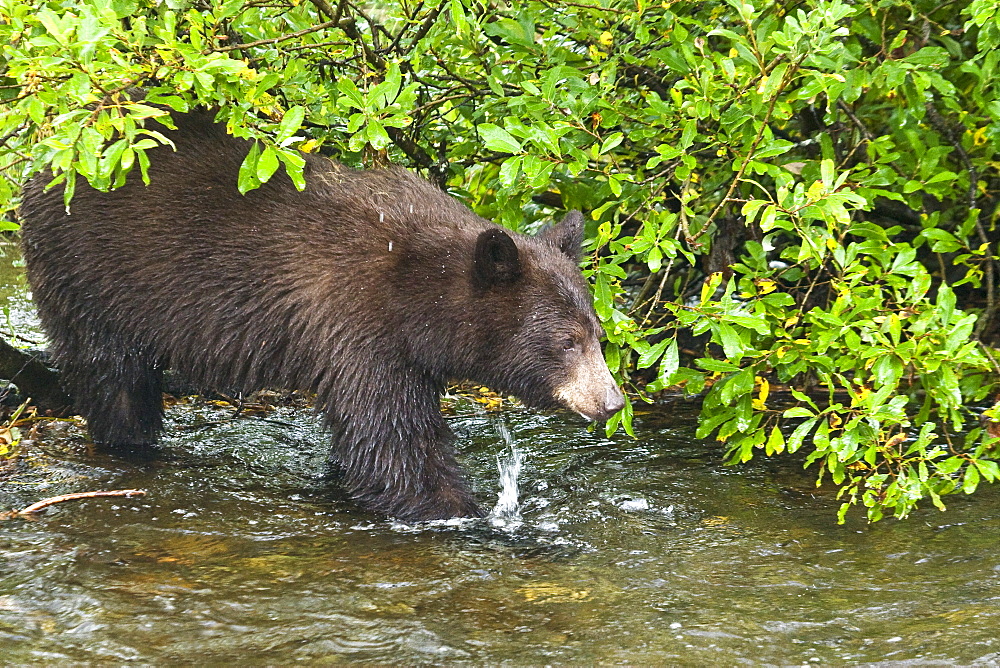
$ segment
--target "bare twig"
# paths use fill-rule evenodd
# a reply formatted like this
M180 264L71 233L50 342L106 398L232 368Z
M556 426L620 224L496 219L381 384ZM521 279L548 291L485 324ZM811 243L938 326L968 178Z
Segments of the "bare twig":
M296 38L301 36L326 29L337 25L337 21L328 21L297 32L284 35L275 38L265 39L223 47L219 47L212 50L219 52L225 52L281 42Z
M341 0L336 9L331 6L327 0L313 0L313 4L334 23L338 22L342 15L346 0Z
M291 52L315 49L320 49L332 46L349 46L353 43L341 40L330 40L332 41L320 42L309 44L283 47L286 52Z
M838 100L837 107L843 111L857 128L870 143L874 138L872 134L865 124L857 117L846 103L842 100Z
M745 158L741 164L736 175L723 198L712 211L702 229L707 229L724 207L730 202L734 192L743 179L744 172L753 158L757 148L763 138L765 130L772 117L776 103L780 95L788 85L807 55L803 55L789 67L770 101L766 114ZM691 240L686 239L689 244Z
M122 497L129 498L146 496L145 490L129 489L125 490L119 490L97 491L66 494L48 498L37 502L17 511L7 511L0 514L0 519L9 519L31 515L37 513L51 505L64 502L91 498Z
M396 146L420 167L431 169L436 167L437 161L412 139L405 134L402 129L391 126L386 126L385 131ZM360 45L367 63L375 70L381 74L386 73L387 65L385 59L368 45L352 20L345 20L341 22L341 26L348 38ZM435 182L443 189L444 180L443 173L435 174ZM361 15L372 25L377 25L362 13ZM324 0L314 0L315 3L321 3L328 6Z
M35 339L29 338L11 331L3 329L0 329L0 336L19 340L25 343L36 346L42 345L40 341Z
M423 19L421 25L416 31L413 37L410 41L410 48L413 49L420 40L426 35L436 22L439 15L444 5L442 5L430 11L427 17ZM408 26L402 26L387 50L391 52L398 51L402 38L408 31ZM417 14L423 5L422 1L414 11L410 19L415 22Z
M410 111L410 115L414 117L421 113L446 102L459 99L467 99L471 97L468 93L457 93L459 94L448 95L434 99Z
M6 134L2 137L0 137L0 146L6 145L9 140L14 136L18 134L24 130L28 127L28 123L29 122L25 121L20 124L11 130Z
M988 359L997 375L1000 375L1000 366L988 346L980 340L978 343L981 350Z
M464 78L452 71L445 59L440 56L431 48L429 51L434 58L436 62L448 75L453 80L465 85L474 96L480 96L482 93L481 83Z
M557 3L544 3L550 6L569 6L598 11L603 12L608 12L618 14L625 14L626 10L609 7L604 7L596 5L573 2L565 0L561 0Z
M997 302L995 294L995 268L997 258L982 223L981 216L977 214L975 229L980 242L988 251L985 259L986 307L976 326L973 336L978 339L982 336L987 326L991 323L1000 307ZM925 106L928 121L954 148L969 176L968 205L970 211L979 209L977 193L978 172L951 128L932 103L928 102Z

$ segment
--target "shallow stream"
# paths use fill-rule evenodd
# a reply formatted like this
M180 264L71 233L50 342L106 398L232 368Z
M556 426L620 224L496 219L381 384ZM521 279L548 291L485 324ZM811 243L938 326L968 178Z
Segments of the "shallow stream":
M161 454L141 462L92 452L74 427L56 425L33 448L43 452L0 486L0 506L14 509L55 494L96 489L144 488L148 497L61 503L36 519L0 521L0 657L4 664L342 664L506 664L833 665L885 662L895 665L1000 665L1000 494L996 488L950 499L948 512L922 509L905 521L835 523L837 500L791 460L724 468L718 445L693 438L695 407L680 401L637 416L635 441L623 435L607 439L571 416L513 410L490 416L460 403L450 419L479 499L492 508L501 489L497 464L512 457L503 432L524 456L518 481L520 491L518 520L404 526L357 510L325 476L326 438L309 412L286 409L246 418L207 403L172 407Z

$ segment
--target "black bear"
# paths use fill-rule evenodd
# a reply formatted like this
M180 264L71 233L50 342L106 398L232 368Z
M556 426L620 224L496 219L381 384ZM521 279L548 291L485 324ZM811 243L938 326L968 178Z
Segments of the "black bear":
M175 115L176 130L167 133L177 149L153 149L147 187L134 171L119 189L103 193L79 182L68 214L59 187L45 190L51 174L38 175L26 187L21 207L23 248L35 302L67 386L95 441L119 447L155 444L162 426L161 373L169 366L202 387L248 393L268 386L316 392L317 405L333 435L333 458L343 473L346 491L371 510L411 521L481 514L456 461L450 431L439 411L439 398L448 379L470 380L516 396L532 407L567 407L592 420L607 419L625 402L604 361L599 342L601 331L579 264L583 217L576 211L534 238L512 233L481 218L431 184L400 168L356 172L319 156L305 155L307 188L300 193L283 173L243 196L237 189L237 174L251 144L231 136L205 111Z

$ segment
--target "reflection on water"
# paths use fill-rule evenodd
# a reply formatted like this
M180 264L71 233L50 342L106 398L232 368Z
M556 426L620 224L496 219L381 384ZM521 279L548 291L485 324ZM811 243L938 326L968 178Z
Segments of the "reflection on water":
M692 437L692 415L675 407L637 418L638 439L600 437L569 416L510 413L504 416L522 450L520 526L497 528L486 521L400 526L358 510L325 477L325 438L309 415L282 410L271 423L253 417L227 421L219 408L172 408L169 435L154 461L134 462L88 453L77 435L48 443L56 481L24 475L3 486L2 505L15 506L59 492L101 488L146 488L145 499L92 501L56 507L37 520L0 523L0 644L9 663L87 662L424 663L605 663L707 665L753 663L839 664L884 661L984 664L1000 662L1000 623L1000 497L995 490L954 500L948 513L925 509L906 522L835 525L835 500L795 466L771 463L733 469L718 466L719 450ZM488 417L452 418L476 492L485 503L497 493L497 455L510 453Z

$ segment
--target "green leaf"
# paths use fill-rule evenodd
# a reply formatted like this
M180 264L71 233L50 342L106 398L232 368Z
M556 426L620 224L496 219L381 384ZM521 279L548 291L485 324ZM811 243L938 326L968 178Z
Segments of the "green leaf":
M710 358L700 358L695 360L696 364L709 371L720 372L726 372L737 371L740 369L739 365L727 361L717 360Z
M796 453L802 444L805 438L812 430L821 417L817 416L807 420L796 427L786 442L786 449L788 453Z
M670 338L661 361L661 365L659 371L659 377L665 385L669 384L672 378L679 368L679 358L677 338Z
M352 107L361 110L365 109L366 103L365 97L350 78L346 77L339 77L337 84L337 90L344 94Z
M728 324L724 322L719 322L716 326L720 341L727 359L737 363L743 358L743 345L735 330Z
M650 367L659 360L664 351L668 345L674 339L663 339L663 340L649 347L645 352L641 353L637 362L637 368L641 369Z
M774 426L771 431L765 446L765 452L769 456L783 452L785 445L785 441L784 436L778 426Z
M273 146L267 146L258 159L256 167L256 178L262 183L267 182L277 169L279 165L279 161Z
M305 189L306 185L304 177L304 169L306 162L304 158L297 151L285 149L277 149L277 155L284 165L286 172L297 190L301 191Z
M965 494L972 494L976 489L980 480L980 475L978 469L974 466L968 466L965 470L965 474L963 480L962 489Z
M974 459L973 463L984 479L991 483L1000 480L1000 464L994 461L982 459Z
M735 400L747 395L753 390L754 384L754 376L753 369L748 367L732 375L722 383L720 398L721 404L729 404Z
M492 124L485 123L478 126L477 130L487 149L503 152L515 153L519 153L523 150L521 144L511 135L504 129Z
M950 323L953 314L955 310L956 300L955 294L947 284L943 284L938 288L937 309L942 325Z
M602 155L616 147L622 142L624 135L620 132L616 132L606 138L602 143L599 151Z
M238 181L237 185L239 190L243 194L260 186L260 181L257 175L257 164L260 157L260 153L259 144L255 142L241 165L238 176Z
M301 106L295 106L288 110L284 115L278 129L276 141L280 146L293 136L300 128L305 116L305 108Z

